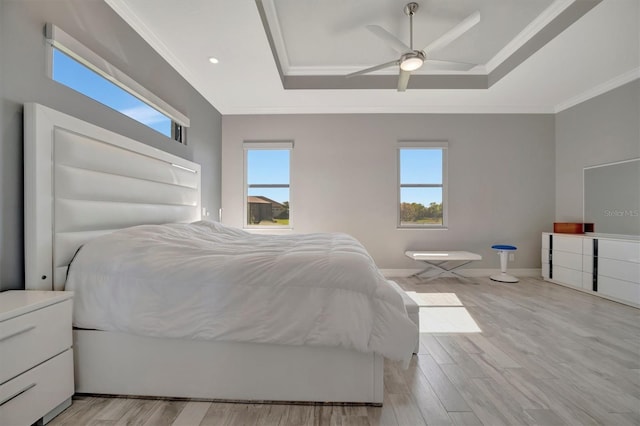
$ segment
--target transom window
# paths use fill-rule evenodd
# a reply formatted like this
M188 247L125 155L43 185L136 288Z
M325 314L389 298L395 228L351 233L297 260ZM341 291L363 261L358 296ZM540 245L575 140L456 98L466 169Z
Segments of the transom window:
M446 228L447 196L446 186L447 148L447 142L402 142L398 148L399 176L399 198L398 227L426 228Z
M109 64L82 44L52 24L47 24L47 39L51 47L51 64L50 75L53 80L89 97L181 143L186 143L186 128L190 122L187 118L117 69Z
M290 205L290 154L293 146L292 142L244 142L245 162L245 227L252 228L291 228Z

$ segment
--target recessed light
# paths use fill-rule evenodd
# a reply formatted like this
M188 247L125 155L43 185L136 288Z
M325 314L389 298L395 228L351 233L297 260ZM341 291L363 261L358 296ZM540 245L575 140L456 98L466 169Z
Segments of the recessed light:
M218 59L214 57L211 57L207 60L213 64L215 64L219 63L219 60Z

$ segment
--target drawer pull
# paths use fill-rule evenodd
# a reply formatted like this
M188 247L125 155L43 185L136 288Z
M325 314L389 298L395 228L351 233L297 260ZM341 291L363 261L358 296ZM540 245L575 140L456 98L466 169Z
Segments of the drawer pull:
M23 329L2 337L0 337L0 342L4 341L16 336L27 332L36 328L36 327L34 324Z
M31 384L25 387L21 390L8 397L1 401L0 402L0 407L24 393L33 388L36 386L36 383L31 383Z

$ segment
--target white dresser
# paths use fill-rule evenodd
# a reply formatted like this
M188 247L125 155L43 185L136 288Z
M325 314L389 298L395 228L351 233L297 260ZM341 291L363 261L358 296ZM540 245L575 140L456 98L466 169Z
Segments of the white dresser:
M0 293L0 425L30 425L36 422L43 424L50 420L71 404L71 397L74 392L72 340L72 292L36 291L7 291Z
M542 275L545 280L571 287L636 307L640 307L640 240L603 236L595 234L581 235L550 233L542 233Z

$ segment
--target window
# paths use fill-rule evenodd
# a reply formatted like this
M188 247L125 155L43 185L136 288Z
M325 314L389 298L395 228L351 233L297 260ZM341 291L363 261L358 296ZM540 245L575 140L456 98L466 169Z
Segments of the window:
M444 228L446 224L447 195L446 184L447 146L446 142L402 142L398 150L399 170L399 227Z
M290 211L290 153L293 146L292 142L244 142L245 162L245 226L249 228L291 228Z
M186 143L186 128L190 122L187 118L98 56L79 42L72 38L54 25L47 24L47 39L51 47L51 64L50 75L52 79L130 117L170 138L182 143Z

